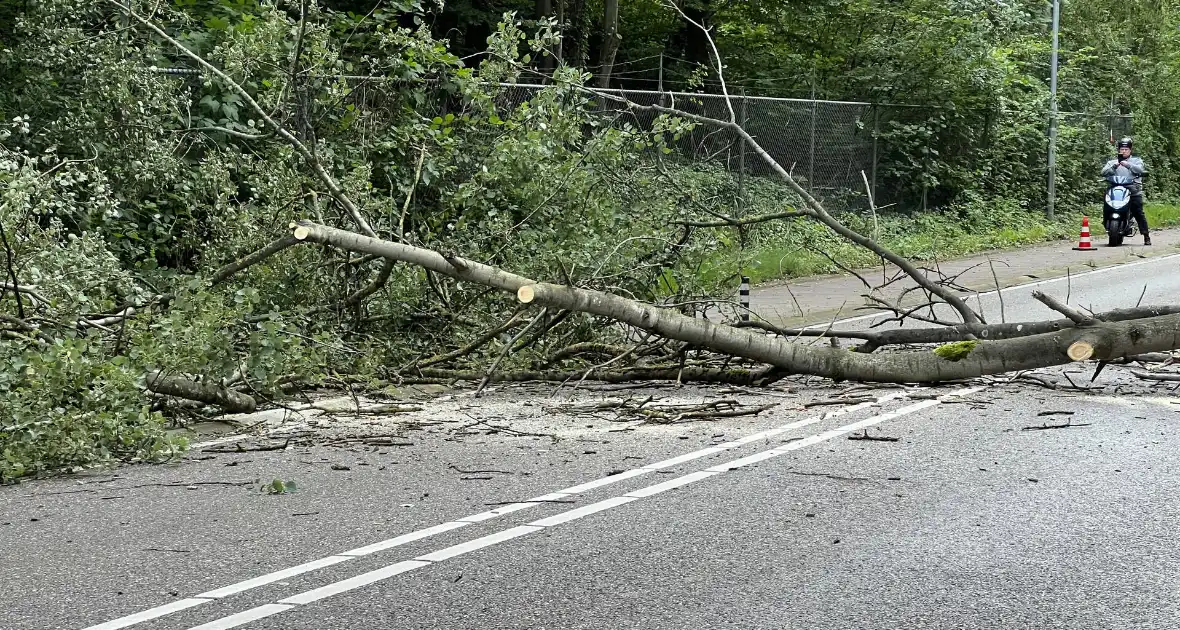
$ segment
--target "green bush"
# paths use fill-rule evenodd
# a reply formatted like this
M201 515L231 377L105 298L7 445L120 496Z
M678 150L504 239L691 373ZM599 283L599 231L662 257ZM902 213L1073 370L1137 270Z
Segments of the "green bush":
M86 466L119 460L130 461L157 459L183 447L183 441L166 437L164 417L150 410L137 381L138 373L121 357L109 358L93 337L61 338L45 347L22 347L16 343L0 342L0 482L10 482L22 476L79 469Z

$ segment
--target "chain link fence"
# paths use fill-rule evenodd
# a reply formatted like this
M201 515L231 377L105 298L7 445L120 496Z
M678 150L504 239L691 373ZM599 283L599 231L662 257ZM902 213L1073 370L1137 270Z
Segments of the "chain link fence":
M729 120L731 106L736 120L780 166L788 171L812 195L839 208L868 209L869 191L877 208L928 209L946 199L938 164L950 157L962 171L970 172L987 152L1003 154L1005 147L996 145L996 123L988 113L954 113L960 118L956 125L946 124L946 112L922 106L732 95L728 103L722 95L633 90L605 90L638 105L658 104L714 119ZM1064 112L1059 115L1058 180L1082 181L1097 176L1102 164L1114 154L1110 141L1132 133L1132 115ZM718 164L736 174L740 185L748 177L774 177L773 168L730 130L700 125L675 143L676 154L683 160ZM1025 175L1047 185L1047 134L1020 147L1032 156L1025 162L1039 165ZM622 102L603 98L598 103L599 110L647 128L658 114L631 110ZM501 100L509 108L529 100L542 85L509 85ZM1030 207L1044 207L1045 198L1030 200ZM1048 114L1037 124L1047 130Z
M923 210L939 206L958 186L987 184L975 181L946 182L948 162L958 170L959 180L991 170L987 160L1004 161L1007 147L994 112L950 112L931 107L860 102L731 95L728 101L722 95L616 89L603 91L640 106L657 104L714 119L729 120L731 115L783 169L787 170L809 193L837 209L867 209L870 197L878 209ZM1111 113L1060 112L1057 152L1058 192L1064 189L1061 183L1096 181L1102 164L1114 155L1113 140L1133 133L1133 115ZM747 178L775 177L772 167L732 130L701 124L674 142L674 156L686 162L716 164L736 175L739 199L745 198ZM360 123L378 130L392 114L383 107L401 100L397 94L402 82L382 77L345 76L340 102L367 112ZM1029 209L1043 208L1048 170L1048 113L1030 121L1024 111L1025 122L1037 129L1036 137L1019 139L1021 177L1041 183L1024 190L1040 190L1040 199L1026 199ZM640 128L650 128L658 113L631 109L616 99L602 98L597 100L598 109L617 123L630 122ZM521 106L545 86L532 84L504 85L497 102L506 110ZM449 108L444 91L432 80L416 85L434 89L436 98L421 100L414 105L422 116L443 115ZM194 69L151 69L162 73L199 75ZM1090 192L1084 188L1074 192L1080 202Z

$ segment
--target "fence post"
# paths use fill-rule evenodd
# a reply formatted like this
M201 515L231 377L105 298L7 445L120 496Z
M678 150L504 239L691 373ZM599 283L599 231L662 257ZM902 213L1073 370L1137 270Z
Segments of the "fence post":
M740 148L739 153L738 201L739 218L744 217L745 202L744 191L744 178L746 167L746 142L744 137L739 137ZM742 88L740 93L741 103L741 113L739 125L745 131L748 120L748 110L747 106L748 100L745 94L744 88Z

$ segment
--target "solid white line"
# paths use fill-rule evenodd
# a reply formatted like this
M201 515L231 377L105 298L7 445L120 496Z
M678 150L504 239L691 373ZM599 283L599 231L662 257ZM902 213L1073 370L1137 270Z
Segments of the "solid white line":
M573 495L563 492L554 492L527 500L528 503L538 503L553 502L563 500Z
M335 583L280 600L281 605L305 604L376 582L400 574L533 533L623 505L675 488L681 487L755 462L760 461L894 418L941 404L943 398L968 395L983 390L985 387L972 387L956 391L938 398L920 402L895 411L882 414L828 431L778 448L735 460L723 465L685 475L626 494L601 501L521 526L508 529L420 556L411 561L404 561ZM221 630L241 624L217 626L209 624L188 630ZM252 612L247 612L220 620L225 622ZM277 610L266 615L283 611Z
M316 560L247 580L198 595L197 598L218 599L292 577L328 566L355 559L355 556L334 555Z
M227 630L294 608L290 605L277 604L266 604L189 629L192 630Z
M107 622L85 628L82 630L117 630L161 617L212 601L208 599L195 597L180 600L136 613Z
M632 497L620 496L611 498L563 512L559 514L529 523L530 526L545 527L550 527L568 522L631 502L638 499Z
M468 523L476 523L488 520L537 505L537 503L531 502L519 502L510 504L485 512L460 519L457 521Z
M653 470L644 468L636 468L617 474L605 477L585 483L560 490L556 492L567 494L580 494L587 491L614 484L627 479L653 472Z
M653 471L676 466L697 459L726 451L731 447L723 445L717 445L668 459L655 463L641 467L641 470Z
M707 471L700 471L681 476L667 481L649 486L623 495L625 497L637 499L649 497L670 490L675 489L713 476L719 473Z
M278 603L292 605L301 605L306 604L351 590L403 573L425 566L431 563L417 560L408 560L391 565L318 588L300 593L282 600Z
M835 417L878 405L905 396L904 392L886 394L874 401L832 410L823 414L750 435L734 441L693 452L547 494L539 497L419 530L272 573L208 592L177 608L179 601L82 630L117 630L229 595L238 593L296 575L344 561L331 558L355 558L383 551L503 515L572 496L666 468L682 464L813 424ZM584 511L600 504L592 504L557 516L566 519L555 522L567 522L608 507ZM627 498L619 503L608 506L620 505L635 499ZM574 516L562 517L577 512Z
M1001 291L991 290L985 292L961 294L964 299L972 297L988 297L1000 293L1026 289L1069 280L1074 280L1085 277L1154 263L1180 257L1180 253L1163 256L1109 266L1082 273L1024 283L1003 288ZM815 324L804 327L804 329L820 328L862 321L888 315L888 311L880 311L870 314L837 320L831 322Z
M449 547L415 558L415 560L430 562L438 562L464 554L538 531L541 531L542 527L525 525L516 527Z
M437 534L467 526L471 522L457 521L451 521L427 528L408 533L400 536L375 543L338 554L338 555L358 557L367 555L433 536Z
M706 469L707 472L712 472L717 473L732 470L769 459L780 454L773 450L758 453L717 466Z

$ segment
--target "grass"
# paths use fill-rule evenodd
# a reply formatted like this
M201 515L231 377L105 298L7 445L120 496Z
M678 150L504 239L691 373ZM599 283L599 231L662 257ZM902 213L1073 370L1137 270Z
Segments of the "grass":
M992 211L964 213L928 213L881 215L875 229L871 218L858 214L849 214L838 217L847 225L866 235L876 235L876 240L889 249L911 260L924 262L957 258L985 252L1023 247L1052 241L1078 238L1083 212L1068 213L1051 222L1039 214L1016 208L997 208ZM842 267L863 268L873 266L879 260L868 251L845 241L826 228L810 221L797 221L768 228L747 250L722 252L705 263L700 270L701 281L722 282L738 268L755 283L782 278L796 278L840 272ZM1180 205L1150 204L1144 207L1152 229L1180 225ZM1100 208L1088 209L1092 235L1103 234Z

